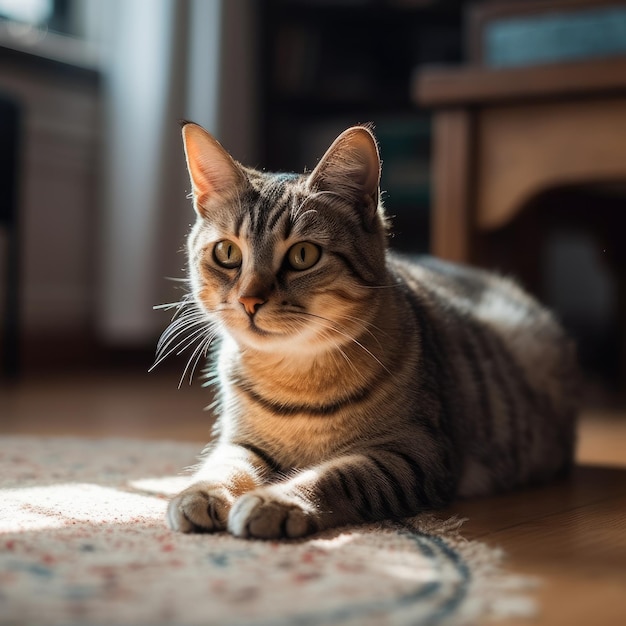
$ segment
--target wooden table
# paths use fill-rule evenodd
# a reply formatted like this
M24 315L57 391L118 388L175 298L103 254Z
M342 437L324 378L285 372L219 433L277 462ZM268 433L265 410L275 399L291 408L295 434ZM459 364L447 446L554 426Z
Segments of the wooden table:
M575 184L626 183L626 57L608 60L500 70L471 67L452 69L425 69L418 74L414 86L414 100L420 106L434 109L434 187L432 217L431 246L434 254L454 261L481 262L480 234L492 232L507 224L534 198L551 188ZM625 214L620 216L620 226L626 223Z

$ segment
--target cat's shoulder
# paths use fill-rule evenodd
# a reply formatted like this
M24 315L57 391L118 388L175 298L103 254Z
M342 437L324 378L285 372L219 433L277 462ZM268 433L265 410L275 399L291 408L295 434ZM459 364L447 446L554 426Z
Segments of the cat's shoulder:
M443 260L427 254L413 255L400 254L392 252L388 254L388 263L392 271L401 277L407 277L419 282L424 288L437 288L459 290L466 297L477 299L482 296L487 289L509 287L515 289L514 282L496 273L475 267Z
M467 265L447 261L428 255L402 255L389 253L388 262L391 273L399 280L405 282L412 290L430 295L429 299L479 317L487 310L486 316L496 315L495 311L508 310L512 308L525 314L542 310L538 302L531 296L513 279L495 272Z

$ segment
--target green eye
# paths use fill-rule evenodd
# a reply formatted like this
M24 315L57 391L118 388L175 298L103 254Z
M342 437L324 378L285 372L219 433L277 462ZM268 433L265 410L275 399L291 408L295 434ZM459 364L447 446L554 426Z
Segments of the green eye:
M229 269L233 269L239 267L242 262L242 254L240 248L233 242L229 240L222 240L216 244L213 251L213 255L216 262L223 267Z
M314 266L319 260L321 256L321 250L317 245L307 242L302 242L292 246L287 253L287 260L292 269L299 271L308 269Z

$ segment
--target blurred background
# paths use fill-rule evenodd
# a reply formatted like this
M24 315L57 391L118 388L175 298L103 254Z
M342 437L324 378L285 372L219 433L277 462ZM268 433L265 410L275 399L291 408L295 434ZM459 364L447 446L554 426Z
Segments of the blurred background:
M514 275L555 311L578 341L592 398L597 401L622 402L625 384L626 264L626 2L567 0L493 1L425 0L0 0L0 290L2 381L25 381L34 376L91 371L128 364L143 377L169 315L151 307L178 299L185 261L182 249L192 218L178 120L189 119L204 125L242 163L272 170L312 169L334 137L350 124L373 122L380 143L386 208L394 218L393 248L410 253L429 252L495 268Z

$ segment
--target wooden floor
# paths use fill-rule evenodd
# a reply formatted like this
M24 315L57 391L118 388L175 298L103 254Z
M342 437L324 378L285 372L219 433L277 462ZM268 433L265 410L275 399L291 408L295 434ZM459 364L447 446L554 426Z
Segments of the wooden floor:
M499 621L500 625L622 626L626 624L626 411L587 411L581 419L578 452L578 465L572 477L557 484L498 497L457 503L445 512L468 518L463 535L503 548L508 556L506 564L513 571L539 578L541 583L535 594L540 603L540 614L533 620ZM179 439L198 442L199 450L210 432L211 418L202 408L210 402L210 394L197 383L177 389L178 377L170 370L148 375L138 370L94 374L52 375L29 378L17 385L0 387L0 434L13 433Z

